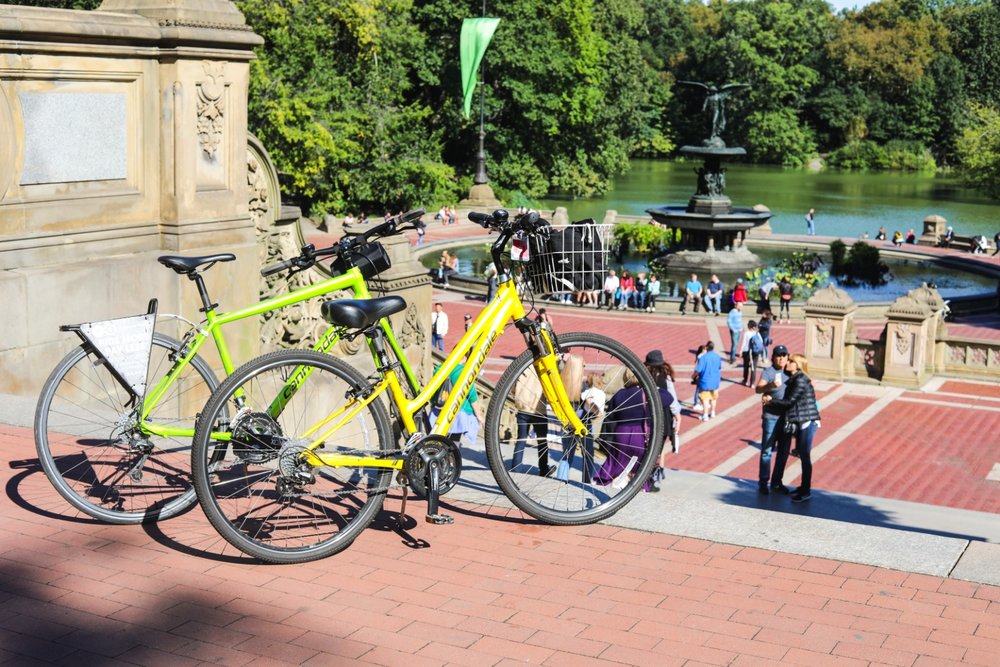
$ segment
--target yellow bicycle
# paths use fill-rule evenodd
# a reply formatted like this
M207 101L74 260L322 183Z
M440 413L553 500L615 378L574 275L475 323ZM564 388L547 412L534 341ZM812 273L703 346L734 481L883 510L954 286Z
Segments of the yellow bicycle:
M658 461L663 435L660 391L638 358L621 343L594 333L555 334L531 318L522 297L531 298L531 282L505 252L512 238L545 238L550 227L533 212L511 219L504 209L488 214L470 213L470 219L499 234L490 252L500 273L497 293L423 388L411 396L400 382L398 350L386 345L382 320L406 308L402 297L329 301L323 307L324 317L347 339L364 336L373 356L376 372L367 378L345 361L311 351L285 350L266 354L240 367L213 393L199 419L193 443L192 474L197 495L210 522L227 541L244 552L265 561L291 563L319 559L345 549L375 517L392 485L409 486L428 497L427 521L450 524L451 518L439 512L439 496L461 483L463 449L449 436L495 343L511 321L524 338L527 350L511 362L494 386L483 425L486 462L499 489L517 508L544 522L563 525L590 523L606 518L628 503L648 480ZM569 368L603 380L608 399L600 412L580 401L580 386L564 386L562 373ZM432 424L427 405L449 377L456 381ZM480 456L478 442L466 455ZM487 485L477 477L477 489Z

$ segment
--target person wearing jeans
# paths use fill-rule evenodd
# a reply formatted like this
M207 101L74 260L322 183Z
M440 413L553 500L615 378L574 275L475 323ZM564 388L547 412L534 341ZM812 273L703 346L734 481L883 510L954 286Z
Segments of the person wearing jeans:
M762 409L762 433L759 463L759 493L766 496L772 490L788 493L788 489L781 483L790 445L790 439L784 432L783 410L767 402ZM783 345L779 345L774 348L772 355L772 364L763 370L755 389L756 393L768 396L770 401L784 397L787 378L784 369L788 361L788 349ZM773 476L771 468L772 453L777 448L778 458L775 463Z
M762 397L765 407L771 407L782 413L781 422L788 425L788 429L782 429L786 434L790 430L794 432L797 450L802 466L802 483L792 496L792 502L803 502L811 498L811 480L812 474L811 449L815 432L820 424L820 415L814 389L807 374L808 366L806 358L798 353L789 357L784 370L789 379L782 398L772 398L769 394ZM775 472L772 480L777 477L780 485L780 474L783 470L783 460L775 464Z
M729 360L731 364L735 364L739 347L740 340L743 330L743 318L742 316L743 302L735 302L733 307L727 317L727 323L731 336L730 358Z
M722 284L717 275L713 274L706 288L705 294L703 298L706 312L712 312L716 317L721 313L721 300L724 289Z

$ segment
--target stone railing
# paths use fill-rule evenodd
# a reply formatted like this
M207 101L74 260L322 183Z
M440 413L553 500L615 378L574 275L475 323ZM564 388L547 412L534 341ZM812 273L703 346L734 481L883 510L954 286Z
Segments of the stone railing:
M950 336L943 318L944 303L936 289L924 286L911 291L894 302L886 312L886 323L878 339L859 338L852 321L855 311L853 301L841 290L831 287L818 291L806 304L806 356L810 359L810 373L822 378L838 380L876 381L887 385L920 387L935 375L968 377L994 381L1000 380L1000 341L996 341Z

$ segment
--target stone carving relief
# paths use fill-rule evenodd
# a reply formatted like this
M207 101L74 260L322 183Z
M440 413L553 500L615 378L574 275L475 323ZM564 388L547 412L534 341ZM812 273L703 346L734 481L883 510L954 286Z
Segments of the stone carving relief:
M833 335L834 326L830 319L826 318L817 318L816 323L816 341L819 348L825 350L830 348Z
M398 338L400 345L405 348L413 346L422 347L426 344L427 339L427 330L424 320L427 319L419 315L416 305L411 301L408 306L405 314L405 318Z
M970 365L985 367L987 364L987 350L982 347L974 347L970 349L969 361Z
M899 356L908 356L912 341L911 326L905 324L901 324L894 330L894 346L896 351Z
M222 142L224 124L225 104L223 97L225 86L224 80L225 72L225 62L219 62L203 61L203 67L207 80L199 83L197 87L197 129L200 146L206 157L210 160L214 159L217 151Z
M271 208L268 179L265 173L265 169L257 155L252 151L248 150L248 157L247 161L248 173L249 209L251 217L254 221L256 230L259 235L267 231L268 221L267 214Z

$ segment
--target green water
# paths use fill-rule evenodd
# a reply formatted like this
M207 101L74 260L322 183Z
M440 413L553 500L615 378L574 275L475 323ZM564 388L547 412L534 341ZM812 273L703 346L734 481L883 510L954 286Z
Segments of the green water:
M826 172L815 173L778 167L729 163L726 193L737 207L767 206L774 214L770 224L776 233L805 234L804 214L811 208L816 208L816 230L819 235L857 238L865 231L873 238L880 225L884 226L889 236L897 229L904 233L912 227L919 236L925 216L936 214L945 217L959 235L983 234L991 239L1000 228L999 202L988 199L960 185L956 178L921 174ZM611 192L603 197L581 200L548 198L542 203L546 207L567 206L571 220L593 217L600 223L609 208L621 214L644 216L646 209L668 204L685 205L695 189L696 181L693 171L701 163L635 160L629 173L617 179Z

